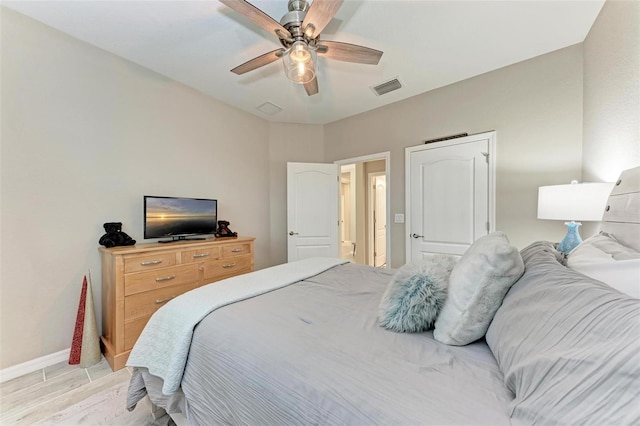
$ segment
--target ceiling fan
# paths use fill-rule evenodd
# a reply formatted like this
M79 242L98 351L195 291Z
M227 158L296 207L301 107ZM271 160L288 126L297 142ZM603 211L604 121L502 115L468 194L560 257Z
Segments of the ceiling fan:
M240 75L271 63L282 57L287 77L294 82L304 85L306 92L310 96L318 93L318 85L316 72L316 54L328 58L342 61L374 65L378 64L383 52L362 46L334 41L320 40L320 35L345 0L313 0L310 7L307 0L288 0L288 11L282 18L279 23L262 11L245 0L219 0L224 4L234 10L261 27L277 36L283 47L264 54L248 61L231 70L235 74Z

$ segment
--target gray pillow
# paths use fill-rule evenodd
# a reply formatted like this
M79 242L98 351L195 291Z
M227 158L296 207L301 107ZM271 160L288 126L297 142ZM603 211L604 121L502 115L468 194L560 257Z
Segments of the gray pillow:
M391 281L380 302L378 318L380 325L390 330L398 332L418 332L427 330L431 328L446 298L449 276L457 260L454 256L437 255L419 263L409 263L398 269Z
M537 242L521 251L527 271L507 294L486 334L486 340L504 374L506 386L514 393L515 398L510 405L510 414L517 423L552 425L557 424L627 425L640 424L640 330L640 301L622 294L604 284L565 267L558 262L561 258L550 242Z
M434 338L443 343L451 345L466 345L484 336L489 325L505 294L513 284L524 273L524 265L518 249L510 244L505 234L501 232L494 232L479 239L473 243L458 262L451 273L449 284L449 294L435 324Z

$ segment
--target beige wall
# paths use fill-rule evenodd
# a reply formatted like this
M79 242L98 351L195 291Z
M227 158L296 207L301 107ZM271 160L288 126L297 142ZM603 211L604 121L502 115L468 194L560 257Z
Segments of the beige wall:
M640 165L640 1L620 1L608 0L603 7L597 19L584 42L584 118L583 173L585 181L615 181L621 170Z
M70 348L83 275L90 269L93 276L95 302L100 316L100 270L97 239L104 233L102 223L109 221L123 221L125 232L142 241L142 196L146 194L218 198L220 218L229 220L233 231L256 237L256 268L270 265L270 231L269 190L270 128L266 121L211 99L194 90L54 30L24 16L2 8L2 90L1 203L2 227L0 333L2 338L0 367L4 368Z
M349 118L325 126L325 157L331 161L391 150L390 171L391 215L404 212L404 151L406 147L417 145L428 139L462 132L475 133L491 130L497 130L497 229L505 231L513 243L521 247L539 239L560 240L564 232L562 224L536 220L537 188L542 185L568 182L581 177L582 109L582 45L576 45L479 76ZM392 266L397 267L404 263L405 225L392 223L390 231Z
M366 198L366 192L367 180L365 170L365 163L359 162L355 164L355 185L351 187L354 188L356 192L355 196L356 238L355 242L356 244L355 262L363 264L366 264L366 227L367 221Z

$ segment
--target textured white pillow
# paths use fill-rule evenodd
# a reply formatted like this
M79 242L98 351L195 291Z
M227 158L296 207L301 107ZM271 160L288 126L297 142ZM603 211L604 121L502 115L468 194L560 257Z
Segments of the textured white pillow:
M601 233L587 239L570 252L566 263L568 267L585 275L605 283L618 290L640 300L640 253L619 243L613 236L605 233Z
M590 265L597 263L605 263L609 262L614 263L617 261L640 259L640 252L637 251L620 243L614 236L606 233L599 233L585 240L569 253L567 260L567 266L573 268Z
M524 273L524 264L518 249L510 244L504 232L494 232L475 241L465 253L453 269L449 281L449 294L435 324L434 336L436 340L449 345L466 345L484 336L507 291Z

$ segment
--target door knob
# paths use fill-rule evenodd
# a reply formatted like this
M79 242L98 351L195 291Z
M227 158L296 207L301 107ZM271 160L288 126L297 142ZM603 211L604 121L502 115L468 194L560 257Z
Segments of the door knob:
M414 238L421 238L425 236L422 235L418 235L415 233L414 232L411 236Z
M289 233L290 236L296 235L300 234L299 233L291 231Z

